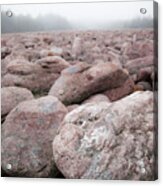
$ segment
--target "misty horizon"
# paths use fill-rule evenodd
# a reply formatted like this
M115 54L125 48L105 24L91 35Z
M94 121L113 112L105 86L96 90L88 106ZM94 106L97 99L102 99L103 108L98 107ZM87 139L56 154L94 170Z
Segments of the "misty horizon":
M33 31L37 31L66 30L106 30L132 28L149 28L153 27L153 11L152 7L153 3L152 1L140 1L136 2L105 2L83 3L69 3L39 4L35 4L3 5L1 6L2 28L2 33L17 32ZM146 14L139 13L141 8L145 8L147 10ZM6 12L10 10L13 14L12 17L7 17ZM23 29L25 23L29 25L25 25L26 29Z

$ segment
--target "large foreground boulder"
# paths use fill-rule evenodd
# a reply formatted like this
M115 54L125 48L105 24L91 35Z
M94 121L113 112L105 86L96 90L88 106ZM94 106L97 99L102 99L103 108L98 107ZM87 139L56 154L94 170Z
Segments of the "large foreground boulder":
M30 100L34 98L32 94L29 90L25 88L13 87L5 87L1 89L1 116L3 117L7 115L11 110L21 102L23 101Z
M2 79L2 86L18 86L27 88L34 92L44 91L48 91L53 84L55 80L59 77L61 71L65 68L69 67L69 62L68 64L65 60L58 56L49 56L39 60L34 63L28 62L14 61L9 63L7 67L7 73Z
M115 88L123 84L128 77L128 75L127 71L122 69L122 68L117 65L110 63L100 63L96 65L92 66L89 65L84 63L80 63L78 64L70 67L62 71L61 76L56 80L54 84L50 90L49 95L52 95L59 98L63 103L67 105L79 103L91 96L91 95L102 92L109 89Z
M118 101L111 103L105 102L91 103L85 104L77 108L66 115L63 122L63 125L58 135L54 138L53 145L53 154L56 165L66 178L98 179L111 179L118 180L116 179L133 180L153 180L155 172L155 157L154 153L155 147L154 141L155 129L153 118L153 93L149 91L143 92L144 91L134 93Z
M2 126L2 141L1 158L1 162L2 168L6 174L10 176L27 177L55 177L59 172L54 164L52 152L52 143L54 136L55 136L63 118L67 112L67 110L63 104L56 98L52 96L48 96L37 99L29 101L25 101L21 103L10 112Z

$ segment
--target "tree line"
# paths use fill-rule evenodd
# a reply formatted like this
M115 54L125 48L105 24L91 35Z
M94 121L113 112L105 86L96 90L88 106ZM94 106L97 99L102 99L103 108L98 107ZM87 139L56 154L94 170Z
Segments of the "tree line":
M44 15L40 15L35 18L33 18L29 15L13 15L12 17L8 17L4 11L2 11L1 14L1 32L4 33L11 33L24 32L45 31L66 30L70 30L74 29L83 30L91 29L91 28L99 30L120 29L141 28L152 28L153 26L153 21L151 18L147 18L139 19L141 18L136 18L132 20L124 21L110 22L106 22L99 25L90 22L89 25L87 22L88 27L83 23L76 23L70 22L64 17L57 15L52 14Z

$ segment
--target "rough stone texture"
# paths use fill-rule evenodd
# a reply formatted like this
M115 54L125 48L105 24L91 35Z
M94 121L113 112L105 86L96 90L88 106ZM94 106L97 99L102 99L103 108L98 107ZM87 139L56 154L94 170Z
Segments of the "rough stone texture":
M40 56L41 58L49 56L60 56L64 53L63 52L62 48L53 47L53 48L41 50L40 52Z
M94 95L85 100L82 104L96 102L94 103L99 102L103 101L110 102L109 98L103 94L98 94Z
M2 47L1 50L1 58L4 59L5 57L11 53L11 49L7 47Z
M132 93L134 90L135 85L132 79L130 78L128 78L124 83L124 84L120 86L120 87L105 91L104 94L108 97L110 101L115 101L124 97Z
M78 64L70 67L62 71L61 76L56 80L54 84L51 88L48 95L52 95L59 98L63 103L67 105L72 104L79 103L86 99L93 94L94 94L110 89L118 87L123 84L126 79L128 78L128 74L127 71L114 64L110 63L103 63L97 64L91 67L89 65L82 63Z
M1 88L1 115L2 117L7 115L11 110L21 102L23 101L30 100L34 98L32 94L29 90L25 88L13 87L3 87L5 88Z
M132 30L108 31L72 31L52 32L32 33L2 34L2 47L8 47L12 51L11 55L15 54L15 56L24 56L28 60L34 62L39 58L44 56L40 55L40 51L45 50L53 50L50 55L54 52L53 48L61 48L63 51L62 57L70 62L77 59L80 60L85 61L91 64L94 64L94 62L97 58L104 61L109 61L108 56L110 51L121 56L122 55L127 57L127 59L133 59L136 57L142 57L150 55L152 53L153 55L153 30L149 29L143 29L138 30L133 28ZM73 58L72 55L76 54L76 58ZM132 55L132 52L137 54Z
M151 55L141 58L137 58L137 59L130 60L125 64L125 68L127 68L127 70L128 70L130 74L138 74L140 70L145 68L147 67L151 67L151 69L154 65L154 60L153 56L149 56Z
M143 41L136 41L125 43L125 45L123 51L123 55L125 55L129 58L127 59L132 59L141 58L146 56L153 55L154 49L153 40L145 40Z
M8 176L30 177L55 177L59 172L55 166L53 159L52 150L52 141L55 136L63 118L67 112L67 110L63 104L56 98L52 96L48 96L37 99L29 101L25 101L21 103L10 112L2 126L2 138L1 161L2 168Z
M75 109L79 106L78 104L75 104L67 106L67 108L68 112L69 112Z
M78 55L81 55L82 51L82 41L80 37L75 37L72 45L72 57L75 59L80 56Z
M2 34L1 41L2 48L1 53L1 72L2 86L15 85L25 87L33 91L35 97L46 95L50 88L54 83L54 82L60 75L60 68L59 64L51 61L54 56L62 56L61 62L65 60L69 65L81 64L77 67L64 70L64 77L68 76L69 72L77 72L77 74L82 74L90 69L94 66L100 63L112 63L124 68L128 69L131 77L135 81L134 92L139 90L143 91L147 89L152 85L152 90L157 90L157 71L153 66L158 62L153 60L153 49L154 33L152 29L136 29L126 30L113 31L90 31L86 30L82 31L72 31L42 32L14 33ZM113 92L113 97L121 95L124 90L128 90L127 87L123 88L124 83L118 88L111 88L110 91ZM94 93L94 92L84 98L80 103L82 104L84 100L95 94L103 94L107 89ZM79 105L70 103L71 105L67 107L68 110L74 112ZM21 143L16 144L22 140L15 140L11 149L16 148L19 144L21 147ZM73 80L83 87L83 81L77 82L78 78ZM22 119L21 123L23 124L26 120ZM14 61L16 60L22 64L18 64ZM88 88L88 92L94 85ZM153 150L157 153L157 147ZM71 166L64 165L67 166L67 171ZM77 171L83 171L83 169L77 169ZM10 176L4 171L4 175ZM123 104L120 109L123 111ZM20 175L15 173L14 176L18 176ZM42 136L40 134L40 140L42 140ZM66 89L67 91L69 87L68 84ZM61 90L59 94L63 94ZM10 141L12 141L13 137L11 137ZM57 179L61 176L57 175ZM74 163L72 160L72 166Z
M153 93L149 91L145 92L136 92L118 101L112 103L104 102L84 104L66 115L63 122L63 125L58 134L54 139L53 144L53 154L56 165L66 178L98 179L111 179L118 180L116 179L133 180L154 180L154 148L155 150L154 139L155 127L153 121Z
M152 86L147 82L142 81L138 83L137 82L136 86L141 89L145 91L145 90L149 90L152 91Z
M47 90L49 90L52 85L57 78L59 77L60 73L63 69L68 67L69 65L65 60L58 56L48 56L50 57L46 57L39 60L34 63L29 62L17 61L18 60L9 63L7 67L7 72L8 72L2 79L2 86L18 86L27 88L35 92Z

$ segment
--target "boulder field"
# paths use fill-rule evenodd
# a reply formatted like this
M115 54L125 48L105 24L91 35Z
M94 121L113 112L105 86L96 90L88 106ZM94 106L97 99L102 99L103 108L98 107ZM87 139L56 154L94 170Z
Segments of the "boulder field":
M1 45L2 45L1 52L1 119L2 126L1 135L1 164L2 176L17 177L54 178L89 179L116 180L143 180L148 181L157 179L157 88L158 84L157 65L157 60L155 55L153 31L150 29L132 29L134 30L108 31L67 31L6 34L2 34Z

